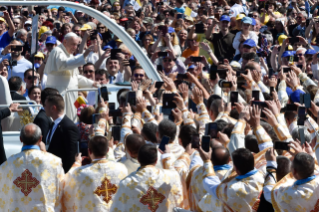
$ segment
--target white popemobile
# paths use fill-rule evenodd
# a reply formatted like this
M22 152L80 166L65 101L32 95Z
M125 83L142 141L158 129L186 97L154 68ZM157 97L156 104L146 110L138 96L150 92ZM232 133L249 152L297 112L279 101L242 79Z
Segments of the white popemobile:
M109 18L101 12L81 4L77 4L72 2L64 1L18 1L10 0L12 1L0 0L0 5L9 6L13 6L17 5L21 6L48 5L54 5L67 7L83 11L85 13L95 18L100 21L103 25L107 26L116 36L120 38L123 42L130 50L139 62L145 71L148 77L153 80L162 81L159 75L156 71L149 59L143 52L139 46L125 31ZM22 144L20 141L20 131L21 127L20 122L20 118L17 113L13 113L10 117L8 117L1 122L3 130L3 135L4 147L6 154L7 158L21 151ZM2 87L0 95L0 109L6 107L12 103L10 96L10 92L8 86L5 90L4 88L9 85L5 82L3 77L0 77L0 88ZM109 93L109 101L117 104L117 92L121 89L125 88L130 90L130 86L120 85L107 85ZM83 88L78 90L84 90ZM86 90L92 90L91 88ZM25 107L31 107L29 105ZM34 106L39 106L37 105L31 105Z

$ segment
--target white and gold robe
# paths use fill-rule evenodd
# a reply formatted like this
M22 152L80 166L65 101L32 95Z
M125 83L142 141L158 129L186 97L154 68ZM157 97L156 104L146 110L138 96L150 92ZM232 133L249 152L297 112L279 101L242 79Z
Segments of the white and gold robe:
M210 160L204 164L206 175L204 176L203 181L204 186L209 193L212 197L212 204L221 209L215 210L220 212L220 210L228 212L239 211L254 211L258 209L259 203L259 198L263 189L264 177L262 173L256 169L244 175L238 176L235 171L234 171L216 187L216 191L206 183L212 179L217 176L212 168Z
M274 208L276 212L297 211L301 211L314 212L319 211L319 177L317 176L313 179L307 182L298 185L293 183L297 182L296 181L291 172L278 182L274 187L271 193L271 201Z
M213 205L213 202L212 195L208 193L200 200L200 201L198 204L201 211L206 212L213 211L215 212L222 211L221 202L221 201L215 198L214 201L215 201ZM218 166L214 166L214 170L216 175L221 181L225 178L230 174L232 170L232 166L231 166L227 164L226 165Z
M75 122L77 118L76 109L74 103L78 97L78 92L70 92L66 93L66 90L82 88L91 88L94 82L81 75L78 70L78 67L85 64L86 61L83 54L75 56L68 53L63 44L61 44L53 49L49 56L47 63L45 67L44 73L48 75L46 87L56 88L59 92L64 98L66 107L65 113L71 120Z
M187 182L187 178L189 171L190 165L192 160L195 156L199 158L200 158L198 151L194 151L191 155L185 152L174 162L172 158L174 157L169 153L163 154L162 157L163 168L166 169L176 170L180 176L183 188L184 201L183 204L182 208L188 210L189 208L188 195Z
M7 161L0 166L0 187L1 191L0 200L0 211L13 211L17 212L28 211L35 211L48 212L61 211L62 185L62 181L64 177L64 172L61 159L50 153L34 149L29 149L9 157Z
M117 191L120 180L127 176L127 169L123 164L111 161L105 159L101 159L92 162L92 163L85 166L74 168L74 164L70 171L66 174L63 186L63 196L62 200L63 208L63 212L75 212L86 211L105 212L110 211L111 206L114 201L114 197Z
M181 181L179 176L176 171L159 169L151 165L141 167L138 171L134 172L128 176L120 182L119 189L117 193L113 199L113 203L111 209L112 212L146 211L155 212L172 212L174 207L181 207L181 203L183 202L183 197Z

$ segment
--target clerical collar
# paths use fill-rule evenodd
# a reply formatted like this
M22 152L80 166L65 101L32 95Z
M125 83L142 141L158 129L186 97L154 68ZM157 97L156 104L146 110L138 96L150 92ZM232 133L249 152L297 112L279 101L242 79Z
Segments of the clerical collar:
M214 170L215 171L224 170L228 170L232 168L232 166L228 164L223 164L225 165L217 165L213 166Z
M40 150L40 147L36 145L27 145L22 147L22 151L33 149Z
M237 180L241 180L245 178L249 177L257 173L259 171L256 169L253 170L243 175L240 175L236 177Z
M304 184L316 178L316 175L314 175L310 177L304 179L298 180L293 184L295 185L299 185Z
M94 163L104 163L108 160L105 158L98 158L100 159L95 159L91 162Z

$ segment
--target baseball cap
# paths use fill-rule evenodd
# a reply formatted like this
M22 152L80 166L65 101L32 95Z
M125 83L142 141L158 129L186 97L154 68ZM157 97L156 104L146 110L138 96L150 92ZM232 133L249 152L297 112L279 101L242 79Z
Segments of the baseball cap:
M283 34L284 35L280 35L278 38L279 45L281 46L284 40L288 38L287 36Z
M240 20L244 18L245 17L247 17L243 14L239 14L236 16L236 20Z
M40 64L39 63L35 63L34 66L37 70L40 66Z
M251 39L248 39L242 44L245 45L252 47L256 47L256 45L255 41Z
M79 10L75 11L78 13L79 11L79 13L83 13L83 11Z
M230 22L230 17L226 15L222 15L220 19L220 21L226 21Z
M114 49L109 45L105 45L103 48L103 50L110 49Z
M232 61L229 65L233 68L241 68L241 64L236 61Z
M52 8L51 11L58 11L58 9L56 8Z
M90 30L92 29L90 25L86 24L85 25L84 23L80 29L81 31Z
M176 31L175 30L173 27L168 27L168 33L172 33Z
M316 51L312 49L308 49L305 53L305 55L313 55L317 53Z
M188 69L195 69L197 66L193 64L189 66Z
M289 57L294 55L294 52L292 51L285 51L284 53L283 51L282 57Z
M40 39L42 34L50 30L49 27L45 26L41 26L38 33L38 38Z
M153 19L149 17L145 17L143 21L143 23L149 24L153 24Z
M188 16L184 16L186 17L183 19L193 22L194 21L192 17Z
M306 93L301 90L298 89L296 90L295 91L291 93L290 97L289 97L293 104L295 102L300 102L300 94L304 94Z
M51 36L47 37L47 38L45 42L47 43L45 44L56 44L57 42L55 37L54 36Z
M256 20L253 18L251 18L252 22L252 24L250 25L255 26L256 24Z
M5 22L6 22L4 18L0 17L0 21Z
M30 24L31 25L32 25L32 21L29 20L25 22L24 25Z
M122 42L122 40L118 38L119 39L114 40L117 42Z
M36 57L44 59L44 54L41 52L37 52L37 54L33 56Z
M124 18L120 19L120 22L123 22L128 21L128 18Z
M242 23L248 24L252 25L252 18L248 17L243 17L242 19Z

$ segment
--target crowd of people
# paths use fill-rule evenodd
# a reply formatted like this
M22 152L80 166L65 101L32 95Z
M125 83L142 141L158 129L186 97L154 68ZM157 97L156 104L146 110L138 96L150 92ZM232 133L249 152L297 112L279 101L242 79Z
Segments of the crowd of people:
M82 11L60 6L0 6L0 80L14 101L29 100L30 107L23 107L33 116L32 123L24 123L21 130L20 139L23 145L21 152L14 155L5 155L2 134L0 129L0 210L13 212L64 211L100 211L123 212L148 211L154 212L217 211L319 211L319 172L318 159L319 73L318 59L319 43L319 2L314 0L247 1L243 0L168 0L119 0L102 1L98 0L71 1L88 6L102 13L115 23L137 43L161 77L163 81L156 81L148 76L151 70L144 70L129 48L106 26ZM129 86L117 92L117 103L106 99L102 88L111 84ZM31 56L32 34L32 18L39 14L37 52ZM12 103L9 107L0 109L0 121L23 110L18 103ZM66 92L78 88L99 88L97 91Z

